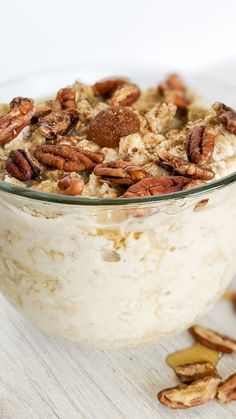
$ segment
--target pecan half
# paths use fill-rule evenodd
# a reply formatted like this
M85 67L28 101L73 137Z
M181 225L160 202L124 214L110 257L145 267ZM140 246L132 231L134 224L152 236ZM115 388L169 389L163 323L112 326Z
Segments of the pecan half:
M227 336L205 328L199 325L193 325L189 330L190 334L198 341L204 345L208 347L212 348L221 352L230 354L236 351L236 340L233 339Z
M187 91L186 90L186 86L185 85L179 76L180 75L174 74L170 74L165 81L158 86L159 91L163 94L167 88L168 89L183 92Z
M125 198L141 197L146 196L164 194L180 191L186 188L192 181L191 179L180 176L166 176L156 177L147 177L128 188L128 190L124 193L122 197Z
M130 134L138 132L140 127L140 122L138 116L130 109L126 107L120 106L112 106L98 113L92 120L89 125L87 132L87 139L94 142L98 144L102 147L109 147L113 148L118 146L121 137L126 136Z
M69 175L65 175L64 177L59 180L57 185L60 191L65 195L73 196L80 195L82 191L84 186L84 182L83 179L75 178Z
M40 145L42 146L37 146L34 153L36 158L44 165L53 168L55 168L69 172L79 172L87 170L92 170L97 164L101 163L104 159L103 153L97 152L97 153L82 149L74 146L64 145Z
M30 124L37 124L39 119L39 118L44 117L50 114L52 111L51 107L47 106L39 106L37 107L36 108L34 114L30 121Z
M124 77L115 76L110 78L105 78L95 83L92 87L95 96L101 96L105 99L110 98L116 89L122 86L128 82L130 80Z
M73 109L67 109L62 111L52 112L47 115L38 118L39 131L44 137L49 139L53 139L59 134L63 135L68 133L74 126L79 119L78 112Z
M23 149L19 149L17 150L12 150L10 153L8 158L6 162L6 170L11 176L16 178L21 181L27 181L35 179L40 175L41 167L39 163L27 150Z
M183 409L197 406L201 405L214 398L217 392L217 389L222 380L218 375L213 376L208 376L201 379L195 381L188 385L180 385L176 387L170 388L160 391L157 395L158 400L164 405L170 408L177 409Z
M218 387L217 398L221 403L227 403L236 400L236 372L229 377Z
M131 185L137 182L143 178L148 176L148 173L141 167L135 166L130 163L121 160L117 160L95 166L94 173L95 175L101 178L109 184L113 186L120 185Z
M133 104L138 98L140 95L140 91L139 86L133 83L127 83L122 86L116 89L111 98L110 102L112 105L129 106Z
M10 106L10 110L7 114L0 117L0 145L3 145L8 142L14 139L30 121L33 115L35 110L34 101L28 98L16 97L11 101Z
M206 376L216 375L217 373L216 369L211 362L207 361L203 361L201 362L197 362L180 365L175 367L175 371L178 376L182 382L186 383L194 381L198 379L203 378Z
M163 101L168 104L172 103L172 104L176 105L179 109L186 109L190 103L188 99L181 93L177 93L170 91L166 91L164 97Z
M207 163L210 159L212 155L214 150L216 137L213 128L209 125L201 125L193 128L191 132L187 136L185 145L186 149L186 153L189 160L191 162L202 165Z
M182 159L173 155L169 152L165 150L158 151L159 156L156 162L158 165L169 171L172 171L181 175L189 177L196 179L207 180L211 180L215 176L214 172L204 168L199 167L194 163L189 162Z
M56 102L59 102L61 109L75 109L76 107L76 95L75 90L73 87L69 86L70 87L63 88L58 91L56 98Z
M216 112L222 125L224 125L228 131L235 135L236 135L236 111L222 103L218 103L218 102L213 105L213 108Z
M180 78L177 74L172 74L162 83L158 86L158 93L163 97L163 101L167 103L171 103L175 104L178 108L182 109L186 109L187 107L190 103L186 95L186 87Z

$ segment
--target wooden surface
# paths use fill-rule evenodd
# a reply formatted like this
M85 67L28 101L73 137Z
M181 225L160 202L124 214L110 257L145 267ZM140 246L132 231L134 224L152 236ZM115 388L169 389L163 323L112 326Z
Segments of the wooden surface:
M177 382L173 372L165 363L166 355L178 349L191 345L192 339L186 333L153 346L134 350L124 350L117 352L106 352L81 349L68 343L60 342L47 337L38 331L9 306L4 299L0 297L0 314L1 318L0 339L0 419L135 419L178 418L231 419L236 418L236 402L226 405L221 405L215 400L198 408L181 411L173 411L162 407L156 399L156 393L162 388L172 386ZM202 319L201 323L236 337L236 319L228 302L221 300L215 307L208 316ZM236 355L230 356L224 355L219 364L219 373L225 378L236 369ZM236 290L236 281L233 286Z

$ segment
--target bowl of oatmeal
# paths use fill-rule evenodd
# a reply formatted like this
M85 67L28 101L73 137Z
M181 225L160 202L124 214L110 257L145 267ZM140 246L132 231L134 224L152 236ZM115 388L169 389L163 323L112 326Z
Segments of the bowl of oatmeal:
M41 83L33 83L31 78L2 87L0 113L0 289L9 302L44 332L56 337L68 339L82 346L101 348L123 348L153 343L182 331L190 326L220 298L235 274L236 180L236 112L219 98L206 106L178 75L172 74L162 78L153 79L152 87L144 88L133 78L118 76L103 79L91 77L91 83L77 82L63 85L60 78L41 76ZM42 87L47 77L52 81ZM50 91L55 84L55 92Z

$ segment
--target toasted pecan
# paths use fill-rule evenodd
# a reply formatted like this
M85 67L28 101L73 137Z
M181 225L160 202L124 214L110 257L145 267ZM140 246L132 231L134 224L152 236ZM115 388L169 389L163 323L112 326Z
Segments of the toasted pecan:
M186 90L186 86L183 82L178 74L170 74L163 83L161 83L158 87L159 91L163 94L167 88L168 89L183 92L187 91Z
M11 176L16 178L21 181L27 181L35 179L40 175L41 167L39 163L27 150L23 149L19 149L17 150L12 150L10 153L8 158L6 162L6 170Z
M59 111L54 111L38 118L39 131L41 135L48 139L55 139L58 134L61 135L68 134L74 126L78 120L79 116L77 111L73 109L66 109Z
M128 188L128 190L123 194L122 198L130 198L147 196L171 193L183 190L193 181L188 178L180 176L163 176L157 177L151 176L145 178Z
M83 179L76 178L67 174L61 178L58 182L57 187L58 185L58 188L62 194L72 196L81 195L84 185L84 183Z
M30 121L31 127L32 125L33 124L37 124L39 119L39 118L44 117L48 115L52 112L52 108L49 106L46 105L42 106L36 106L36 108L33 116Z
M218 116L220 121L225 128L230 132L235 135L236 135L236 111L222 103L221 103L218 102L213 105L213 108L216 112Z
M148 176L148 174L144 168L133 165L131 162L126 162L121 160L117 160L97 165L94 170L94 174L102 179L112 186L123 185L131 185L137 182L143 178Z
M203 361L199 362L189 363L181 365L175 367L175 371L181 381L185 383L191 382L201 378L206 377L204 376L216 375L217 373L216 369L211 362L207 361Z
M217 389L222 380L220 376L216 375L212 376L208 376L198 380L194 381L188 385L180 385L176 387L165 389L161 391L157 394L157 397L160 402L167 407L175 409L184 409L198 406L203 404L214 398L217 392Z
M176 105L177 107L177 108L185 110L188 106L190 103L188 99L182 93L171 91L166 91L164 96L163 97L163 102L170 104L170 103Z
M109 78L105 78L97 82L92 86L93 90L95 96L101 96L106 99L111 97L114 92L120 87L129 82L129 79L128 79L124 77L117 76L116 76Z
M104 154L100 152L94 152L77 147L73 146L65 145L40 145L42 146L37 146L34 153L36 158L44 165L52 168L56 168L60 170L64 170L68 172L73 172L71 171L79 172L87 170L92 170L97 164L101 163L104 159Z
M71 86L61 89L57 92L56 101L59 102L61 109L76 109L76 94L75 89Z
M185 85L177 74L170 74L172 75L168 76L166 80L158 86L158 92L162 97L164 102L168 103L172 103L176 105L178 108L182 109L186 109L190 103L188 98L187 97L186 92L187 90Z
M194 163L189 162L182 159L173 155L167 150L159 150L158 155L158 159L155 161L158 165L169 171L172 171L181 175L195 179L206 180L211 180L215 176L214 172L204 168L198 166Z
M229 377L218 387L217 398L221 403L227 403L236 400L236 372Z
M133 83L127 83L122 86L116 89L111 98L110 103L113 105L127 106L131 106L138 98L140 95L140 91L139 86Z
M3 145L17 137L22 130L30 121L34 114L35 110L34 100L28 98L16 97L11 101L10 105L10 109L8 113L0 117L0 145Z
M193 325L189 330L190 334L199 342L203 344L208 347L212 348L221 352L230 354L236 351L236 340L232 338L214 331L205 328L199 325Z
M216 137L213 128L209 125L201 125L194 127L191 131L187 136L185 144L187 157L188 157L189 161L201 165L206 164L210 159L212 155L214 150Z

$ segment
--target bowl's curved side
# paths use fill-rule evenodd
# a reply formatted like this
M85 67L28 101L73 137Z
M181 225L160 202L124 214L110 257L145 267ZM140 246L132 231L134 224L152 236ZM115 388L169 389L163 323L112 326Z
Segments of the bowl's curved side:
M236 218L236 186L233 184L225 188L209 193L207 205L196 208L199 198L179 201L133 209L127 207L98 210L88 208L57 207L53 204L34 201L29 205L28 200L14 196L0 196L0 286L3 293L14 306L24 314L37 326L48 334L68 339L82 345L101 348L117 348L144 345L178 333L188 327L222 295L235 273L235 258L236 244L234 238Z

